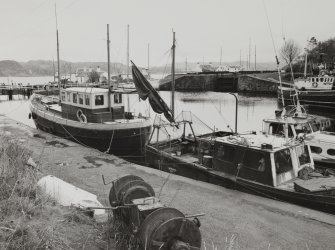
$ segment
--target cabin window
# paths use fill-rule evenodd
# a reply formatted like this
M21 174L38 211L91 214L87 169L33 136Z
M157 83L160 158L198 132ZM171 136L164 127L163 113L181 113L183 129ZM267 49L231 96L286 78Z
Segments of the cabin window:
M319 130L316 123L315 122L313 123L309 123L311 128L312 132L315 132Z
M287 172L293 169L291 156L290 151L289 149L286 149L279 151L274 154L274 158L275 162L276 173L279 174Z
M70 102L71 101L71 97L70 93L66 93L67 95L67 101Z
M122 94L114 94L114 102L115 104L119 104L122 103Z
M78 96L79 104L83 104L83 94L78 94Z
M315 146L310 146L311 150L312 153L321 154L322 152L322 148Z
M298 135L300 133L304 133L308 134L312 133L311 126L310 128L309 123L305 124L299 124L295 125L296 134Z
M316 78L316 82L319 82L319 78Z
M252 151L248 150L250 151L246 151L243 160L243 167L249 168L255 170L262 172L266 171L265 170L265 154L262 152Z
M231 146L224 145L220 145L216 150L216 158L223 161L232 162L234 161L235 152L235 148Z
M328 149L327 152L328 155L335 156L335 149Z
M280 136L285 136L284 128L284 124L276 123L271 123L269 127L269 134ZM288 130L288 135L289 137L293 137L293 133L291 128L289 125Z
M311 78L312 82L314 82L314 78Z
M73 103L77 103L77 98L78 94L77 93L73 93Z
M61 92L61 101L65 101L65 93L63 92Z
M95 104L96 106L100 106L104 104L104 96L102 95L96 95L95 98Z
M324 78L320 78L320 82L323 82Z
M306 145L298 147L297 148L297 154L299 161L300 165L304 165L305 164L310 163L310 157L308 149L308 146Z
M89 106L90 104L90 96L89 95L85 95L85 105Z

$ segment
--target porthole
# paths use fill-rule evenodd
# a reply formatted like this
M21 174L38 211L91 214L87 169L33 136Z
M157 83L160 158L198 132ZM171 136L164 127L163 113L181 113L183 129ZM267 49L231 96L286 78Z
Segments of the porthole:
M335 156L335 149L328 149L327 152L328 155Z
M312 153L321 154L322 152L322 148L314 146L310 146L311 150ZM335 154L335 149L334 152Z

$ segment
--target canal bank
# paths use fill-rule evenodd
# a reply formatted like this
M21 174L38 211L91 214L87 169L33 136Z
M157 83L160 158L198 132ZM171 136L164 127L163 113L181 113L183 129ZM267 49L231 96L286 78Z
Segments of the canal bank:
M201 217L201 232L208 249L212 244L219 249L223 249L231 243L233 249L334 249L335 241L333 234L335 227L335 216L330 215L290 204L247 194L213 185L188 179L130 163L117 157L103 153L51 135L14 121L4 116L0 116L0 132L19 142L32 151L33 158L41 172L45 175L51 174L92 193L98 195L98 200L108 206L108 194L110 185L105 186L102 181L102 174L108 181L125 175L131 174L140 176L154 188L156 195L168 206L177 208L185 214L206 213L206 217Z

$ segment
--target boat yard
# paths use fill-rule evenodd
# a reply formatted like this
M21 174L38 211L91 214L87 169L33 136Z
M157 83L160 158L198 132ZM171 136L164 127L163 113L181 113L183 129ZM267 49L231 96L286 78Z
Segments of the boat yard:
M234 249L335 249L335 239L333 235L335 227L335 216L302 207L266 198L256 196L167 173L130 163L115 156L102 153L41 131L27 126L12 120L4 116L0 116L1 133L18 141L33 151L32 156L44 175L53 175L78 187L88 191L98 196L98 200L104 205L108 205L108 194L110 186L104 186L102 179L102 174L106 180L111 180L127 174L140 176L153 187L158 197L164 204L178 209L187 214L195 214L205 212L205 216L201 218L201 225L200 229L203 241L208 246L216 246L219 250L224 246L230 246Z

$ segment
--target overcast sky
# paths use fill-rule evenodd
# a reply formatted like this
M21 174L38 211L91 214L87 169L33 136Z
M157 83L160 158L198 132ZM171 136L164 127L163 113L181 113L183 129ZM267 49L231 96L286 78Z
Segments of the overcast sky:
M51 60L56 59L55 2L57 2L58 26L60 41L60 55L61 59L74 62L83 61L107 61L106 36L106 24L110 23L111 55L111 61L126 62L127 24L130 24L130 58L139 65L146 66L147 62L147 47L150 42L150 66L160 66L170 62L168 51L172 42L172 28L176 32L177 48L175 60L179 61L206 62L219 61L222 47L222 61L239 61L241 49L242 53L242 60L246 60L250 38L253 58L255 45L257 46L257 62L274 62L274 52L264 6L266 6L277 51L283 43L283 36L296 40L303 49L308 38L314 36L319 40L325 40L334 36L335 24L334 10L335 6L335 0L195 0L13 0L0 0L0 29L1 33L0 46L0 60L8 59L22 61L41 59Z

